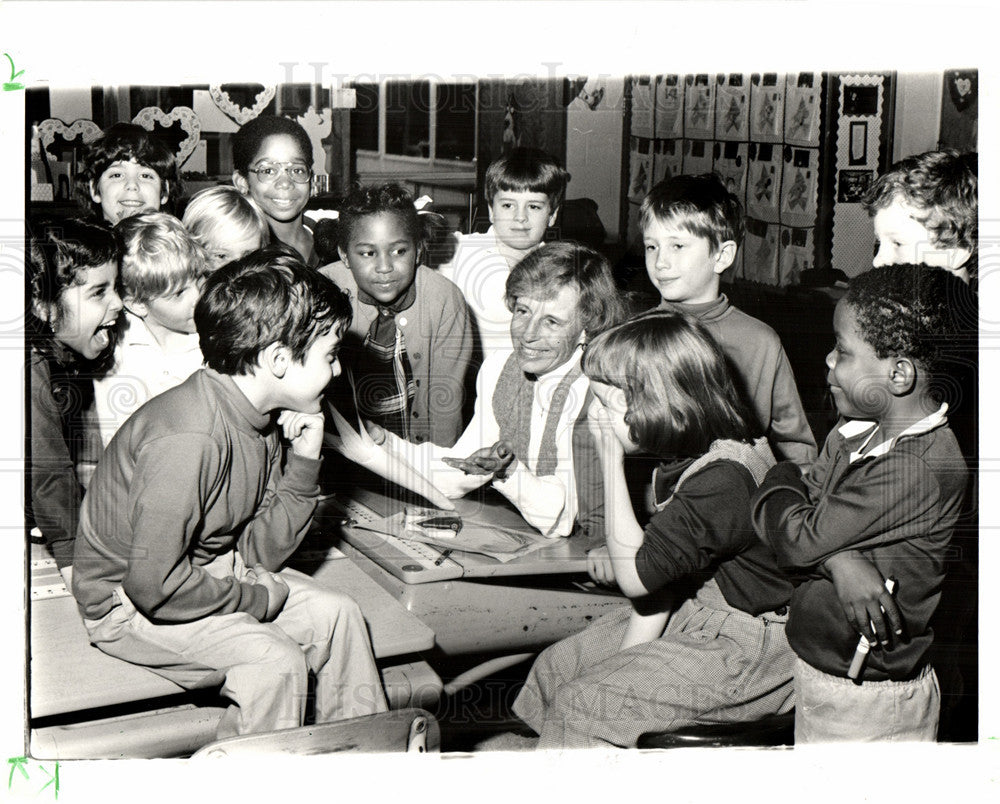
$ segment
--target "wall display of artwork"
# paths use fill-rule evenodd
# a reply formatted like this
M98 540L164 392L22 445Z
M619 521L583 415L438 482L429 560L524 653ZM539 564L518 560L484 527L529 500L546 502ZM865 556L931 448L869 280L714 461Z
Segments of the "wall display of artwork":
M696 75L687 75L685 79L685 98L684 131L686 138L710 139L714 136L715 105L715 83L708 74L698 74Z
M855 210L874 175L889 165L881 94L893 85L891 75L870 75L870 89L849 74L815 72L748 73L666 74L653 77L633 77L626 80L626 99L638 97L638 119L629 123L632 133L648 130L650 96L653 102L652 183L680 173L716 172L742 203L747 216L748 239L736 260L741 266L727 273L760 282L784 285L798 283L803 271L840 267L832 256L833 227L839 225L839 236L860 243L849 258L857 263L859 256L870 258L871 223ZM638 179L649 176L644 147L635 139L628 155L628 184L622 186L623 200L640 203ZM956 93L970 104L973 83L955 78ZM629 247L637 254L634 229L629 225ZM841 99L842 81L854 89ZM633 108L626 102L625 115Z
M719 75L717 81L715 139L723 141L745 142L748 138L750 99L749 77L738 73L728 75Z
M784 108L785 76L773 73L751 75L750 141L777 143L782 141L784 133Z
M684 141L670 139L666 140L654 140L653 173L653 179L654 183L679 175L683 172L683 157L681 147Z
M795 228L780 226L779 243L780 252L779 261L779 284L783 286L798 284L803 271L808 271L814 267L814 242L815 230L811 228Z

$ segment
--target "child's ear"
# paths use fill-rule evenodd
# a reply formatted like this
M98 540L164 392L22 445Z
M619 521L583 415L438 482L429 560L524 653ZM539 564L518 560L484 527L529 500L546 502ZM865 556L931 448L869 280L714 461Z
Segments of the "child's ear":
M489 221L492 225L494 222L494 213L492 205L492 201L487 204L487 208Z
M291 358L291 353L287 346L274 342L263 349L259 358L259 364L276 378L280 379L284 377L287 371Z
M234 171L232 175L232 182L242 195L249 195L249 184L246 178L237 171Z
M171 186L169 179L162 182L163 186L160 201L161 206L167 203L170 194Z
M556 206L553 210L551 214L548 219L548 227L554 226L560 210L560 206Z
M890 373L890 389L894 396L902 396L912 391L917 382L917 368L909 358L903 357L894 357L892 361L892 365Z
M96 203L100 205L101 201L100 193L96 191L95 185L93 180L90 180L89 185L89 189L92 200Z
M140 318L145 319L149 313L148 307L145 303L138 300L133 297L124 297L122 300L124 307L130 312Z
M715 257L714 273L721 274L732 265L735 259L737 251L737 245L735 241L727 240L720 244Z
M345 266L350 267L345 250L340 246L338 244L337 251L338 255L340 259L345 265Z

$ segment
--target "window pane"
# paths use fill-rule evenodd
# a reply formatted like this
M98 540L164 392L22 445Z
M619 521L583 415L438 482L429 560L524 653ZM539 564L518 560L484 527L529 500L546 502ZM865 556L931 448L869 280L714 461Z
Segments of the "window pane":
M378 151L379 93L379 88L377 84L353 84L356 94L356 107L350 112L350 135L352 148L357 149Z
M475 156L475 134L476 88L474 84L439 84L437 88L436 149L436 158L472 161Z
M388 82L386 86L386 153L429 158L429 82Z

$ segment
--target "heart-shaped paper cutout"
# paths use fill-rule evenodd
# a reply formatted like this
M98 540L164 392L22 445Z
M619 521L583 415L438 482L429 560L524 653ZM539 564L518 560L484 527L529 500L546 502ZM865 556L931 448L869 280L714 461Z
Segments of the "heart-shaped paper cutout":
M165 128L172 126L175 121L180 123L180 127L188 136L179 143L177 157L178 169L185 163L195 149L200 139L201 124L196 114L190 107L174 107L168 114L158 107L147 107L141 110L133 119L133 123L137 124L150 131L154 131L154 124L158 123Z
M959 78L955 80L956 89L962 97L966 96L972 89L972 82L967 78Z
M56 135L60 135L68 141L75 139L79 134L83 143L89 143L101 135L101 128L90 119L79 119L68 125L64 121L54 118L50 118L41 122L38 126L38 132L43 148L47 149L54 142Z
M210 96L217 107L241 126L258 116L274 97L276 90L275 86L265 87L255 97L253 106L249 108L237 104L222 87L222 85L210 85L209 90Z

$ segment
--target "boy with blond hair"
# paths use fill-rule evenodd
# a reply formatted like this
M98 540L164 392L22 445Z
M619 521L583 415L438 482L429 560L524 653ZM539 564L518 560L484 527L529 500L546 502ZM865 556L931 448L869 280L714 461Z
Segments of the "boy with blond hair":
M123 423L148 400L183 381L202 365L203 360L193 316L202 280L208 269L205 252L172 214L155 212L125 218L114 230L122 245L120 277L121 294L125 307L123 330L116 347L114 367L106 376L95 382L96 411L102 442L106 446Z

